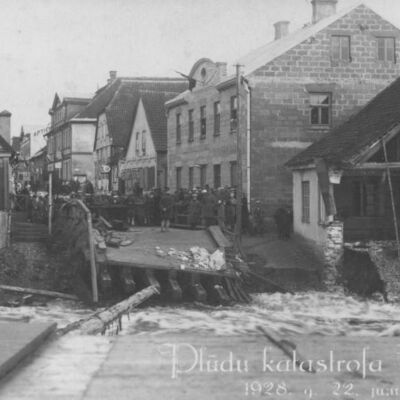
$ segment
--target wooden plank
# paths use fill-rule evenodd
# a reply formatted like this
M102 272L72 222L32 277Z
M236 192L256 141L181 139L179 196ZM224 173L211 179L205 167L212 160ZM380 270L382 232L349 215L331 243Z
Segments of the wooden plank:
M219 247L223 248L228 247L232 247L232 243L231 242L223 233L218 225L215 225L208 227L208 231L211 235Z
M28 288L17 287L13 286L5 285L0 285L0 290L10 291L18 293L27 293L32 294L49 297L62 298L72 300L78 300L78 296L58 292Z

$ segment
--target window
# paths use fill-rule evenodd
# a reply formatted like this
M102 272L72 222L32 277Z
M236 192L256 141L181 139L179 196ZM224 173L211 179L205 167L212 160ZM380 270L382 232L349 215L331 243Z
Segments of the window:
M237 184L237 161L233 161L231 162L230 163L230 185L231 187L235 187Z
M220 111L220 103L219 101L214 103L214 135L216 136L220 134L220 116L221 118Z
M303 181L301 182L302 210L302 222L305 223L310 223L310 182L308 181Z
M140 153L140 134L138 131L136 134L136 138L135 147L136 155L139 155Z
M181 115L182 114L178 113L176 115L176 143L181 143Z
M188 137L188 141L191 142L194 140L194 123L193 114L193 110L189 110L188 113L189 128Z
M395 63L395 38L391 37L380 37L378 38L377 39L377 50L378 60L383 61Z
M216 189L220 187L221 187L221 166L220 164L216 164L215 166L214 164L214 188Z
M200 186L203 187L206 185L207 181L207 166L208 165L204 164L200 166Z
M200 130L201 138L205 138L206 134L206 106L201 106L200 109L200 124L201 128Z
M330 125L331 103L331 95L328 93L310 93L310 119L311 125Z
M142 132L142 154L145 155L146 155L146 132L144 129Z
M230 99L230 128L231 132L235 131L236 130L237 122L237 98L236 96L232 96Z
M344 61L349 62L351 61L350 48L350 36L332 36L332 59L336 61Z
M176 188L179 189L182 187L182 167L176 167Z
M359 181L353 183L353 215L361 217L371 217L380 215L379 200L379 187L378 183L374 182L368 182L368 183Z
M188 172L188 177L189 189L192 189L194 186L194 167L189 167Z

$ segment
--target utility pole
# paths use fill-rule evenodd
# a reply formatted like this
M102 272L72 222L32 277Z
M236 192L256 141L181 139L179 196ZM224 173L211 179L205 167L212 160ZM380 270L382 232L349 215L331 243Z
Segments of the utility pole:
M236 106L237 110L236 115L236 132L237 146L236 150L237 154L237 173L236 208L236 217L235 234L238 245L241 243L242 217L242 155L240 127L240 92L241 80L240 69L241 65L236 63Z
M49 172L49 179L48 184L49 188L48 197L48 232L50 236L52 233L52 224L53 204L53 181L52 176L53 178L53 173L51 172Z

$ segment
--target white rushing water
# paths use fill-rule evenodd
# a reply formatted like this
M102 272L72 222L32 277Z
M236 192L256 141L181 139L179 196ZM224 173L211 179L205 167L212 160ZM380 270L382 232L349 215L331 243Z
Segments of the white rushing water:
M306 334L337 335L400 336L400 304L388 304L377 301L357 299L353 297L323 292L310 292L294 294L261 294L253 295L253 301L250 305L221 306L215 307L199 304L188 304L144 307L133 311L122 319L122 334L127 335L190 332L212 333L218 335L236 335L254 333L257 326L264 326L283 334L289 333ZM0 307L0 318L21 319L32 321L56 321L59 328L90 315L93 311L76 302L55 300L42 307L25 307L14 308ZM108 330L108 334L113 334L116 325Z

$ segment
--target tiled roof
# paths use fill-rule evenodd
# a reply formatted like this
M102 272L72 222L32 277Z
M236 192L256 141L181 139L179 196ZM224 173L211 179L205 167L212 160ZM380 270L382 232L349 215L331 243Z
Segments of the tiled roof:
M10 144L0 135L0 153L14 153L14 152Z
M156 151L167 151L167 119L165 111L165 103L172 98L176 94L170 93L162 93L154 91L141 91L141 96L146 114L147 120L150 126L153 141Z
M147 106L151 109L156 110L165 117L164 102L170 98L187 89L188 84L187 80L178 78L162 78L140 77L138 78L118 78L114 81L98 91L95 96L85 109L76 116L76 118L97 118L99 114L105 112L107 120L109 133L115 146L127 148L135 114L141 96L146 97ZM161 127L160 118L155 116L153 112L148 112L149 123L154 126L157 145L161 148L166 145L160 137ZM163 99L156 100L157 95ZM163 102L161 110L161 101Z
M334 129L324 138L313 144L287 162L286 165L290 167L296 167L313 163L314 158L320 157L333 164L345 165L349 163L352 164L355 157L361 154L398 124L400 124L400 77L389 86L382 91L375 97L362 109L343 124Z
M344 9L333 15L322 19L314 24L306 25L305 27L287 35L278 40L275 40L260 47L239 58L235 63L236 64L243 65L243 68L245 75L249 75L259 68L275 59L301 43L316 34L361 5L366 5L361 1L357 1L349 7Z

